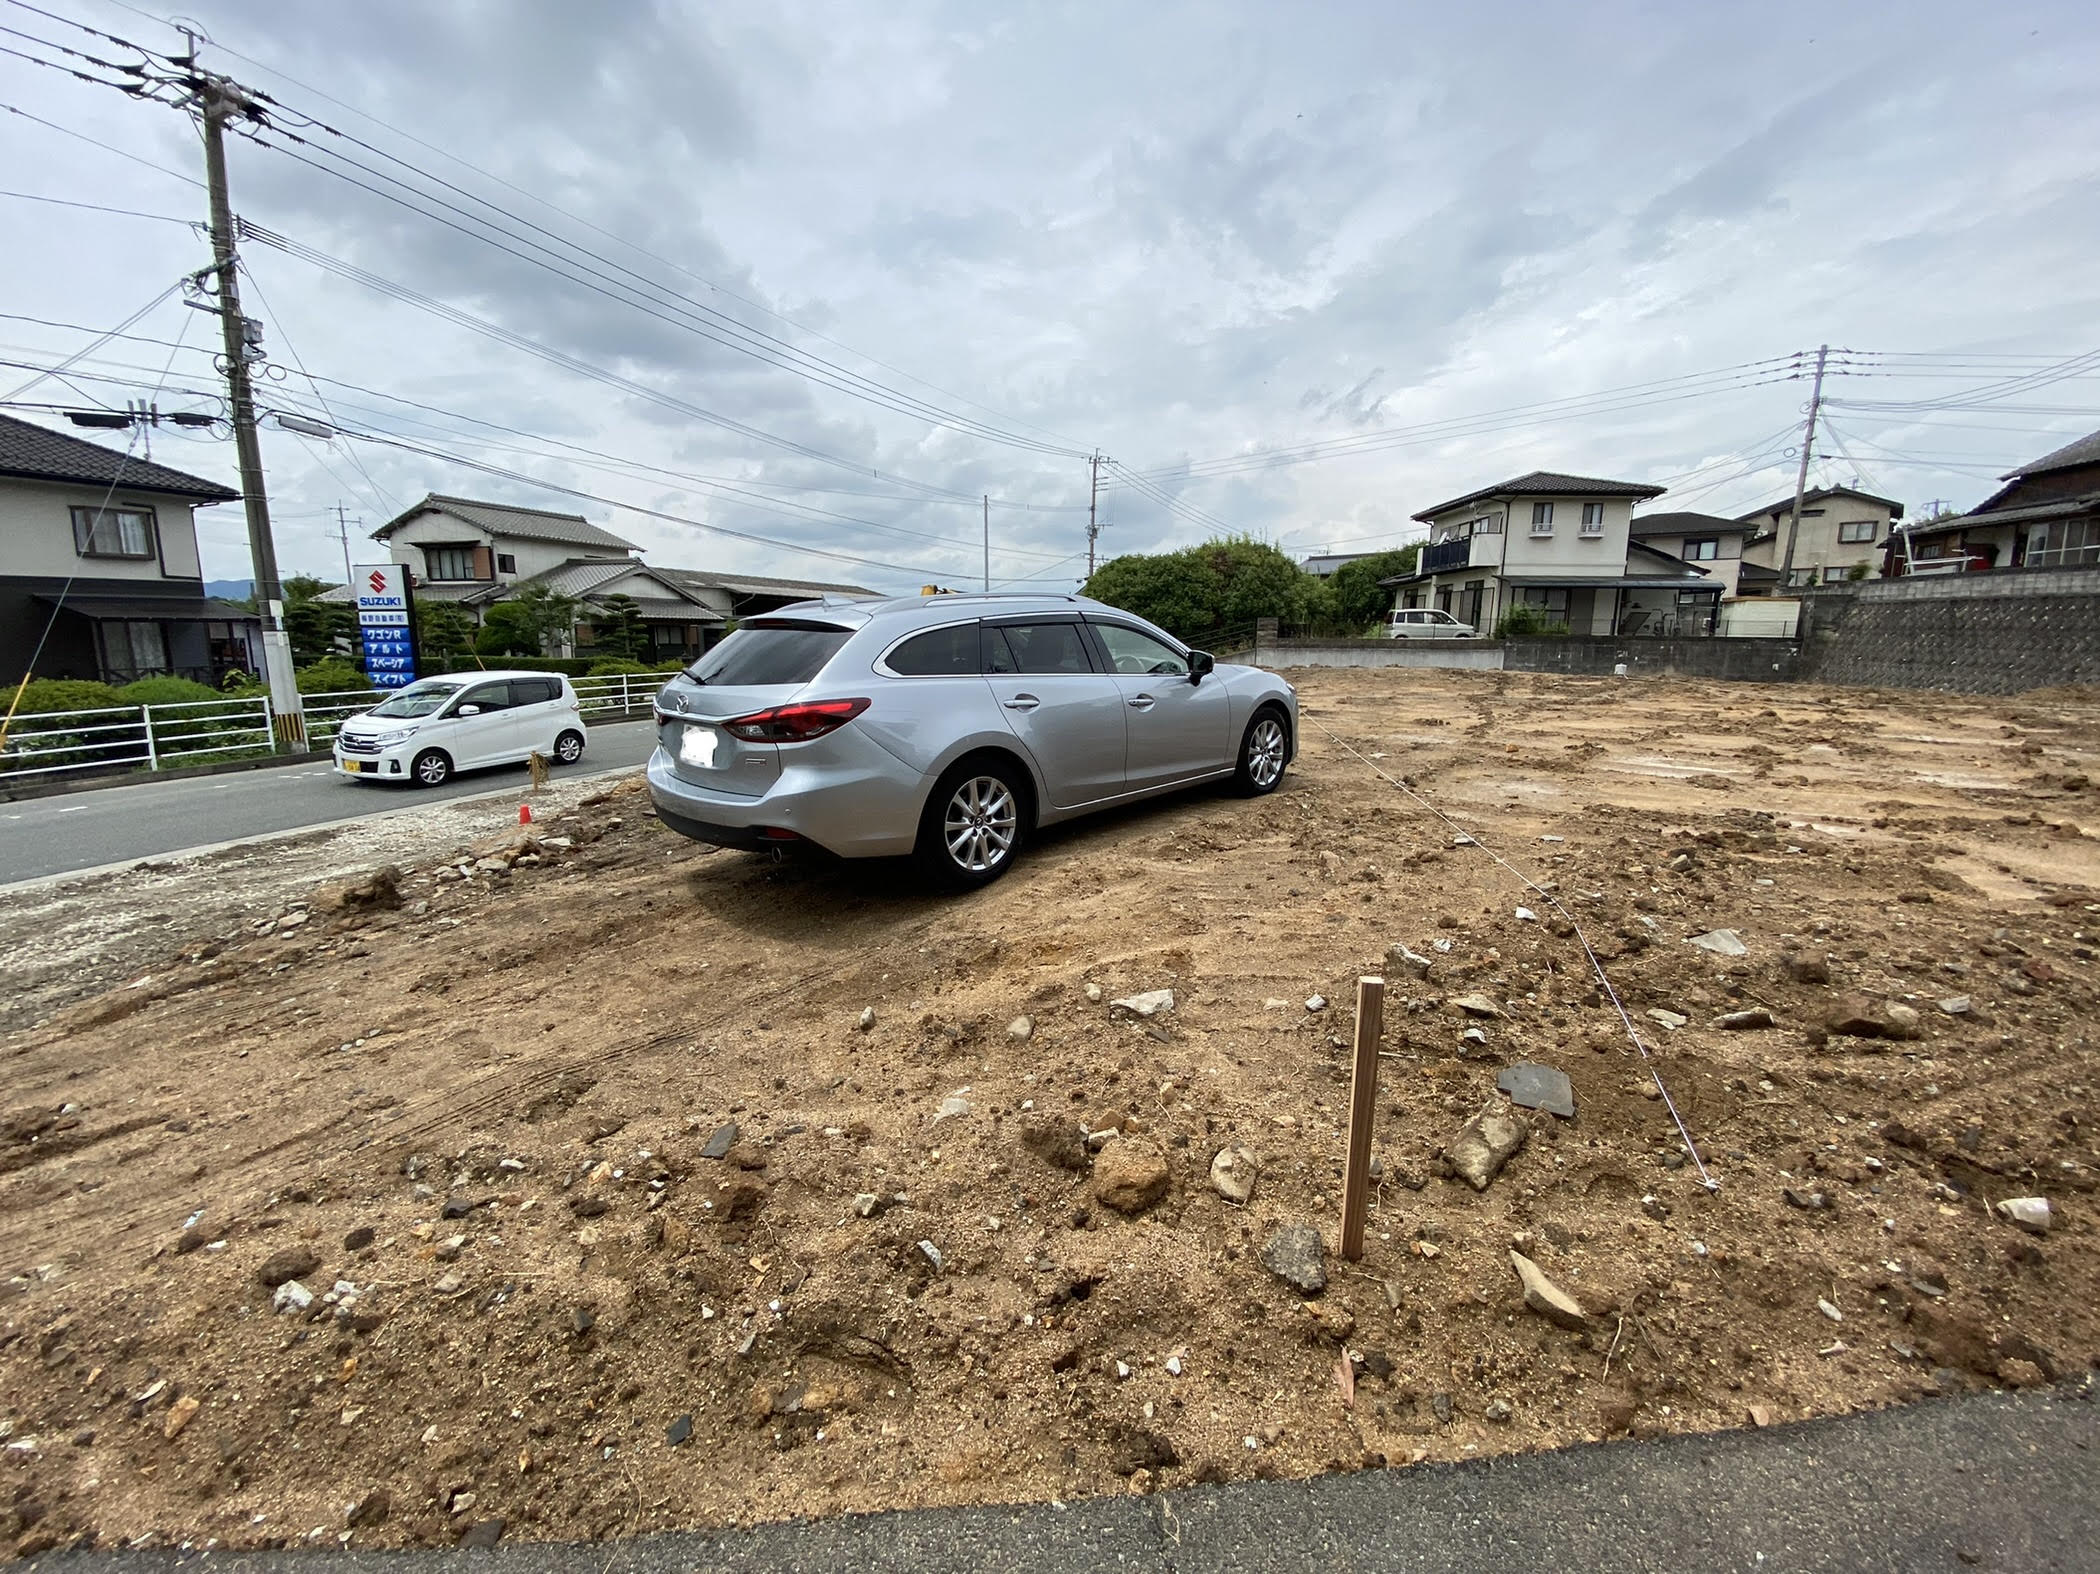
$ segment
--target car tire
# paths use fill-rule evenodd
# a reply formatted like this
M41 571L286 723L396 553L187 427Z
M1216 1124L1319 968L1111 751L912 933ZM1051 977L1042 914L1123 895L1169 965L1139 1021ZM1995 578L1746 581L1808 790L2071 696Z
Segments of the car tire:
M1289 756L1289 737L1287 717L1272 705L1260 708L1250 720L1240 748L1235 783L1237 790L1247 796L1260 796L1274 791L1281 781Z
M572 765L580 759L584 751L585 741L581 733L574 730L564 730L554 743L553 758L562 765Z
M429 749L416 756L411 766L410 779L416 785L422 787L436 787L444 784L453 775L453 765L448 755L438 749Z
M1024 771L1013 762L994 756L980 756L959 762L938 780L923 811L914 857L923 873L937 887L951 891L973 889L987 885L1005 873L1018 856L1030 821L1028 786Z

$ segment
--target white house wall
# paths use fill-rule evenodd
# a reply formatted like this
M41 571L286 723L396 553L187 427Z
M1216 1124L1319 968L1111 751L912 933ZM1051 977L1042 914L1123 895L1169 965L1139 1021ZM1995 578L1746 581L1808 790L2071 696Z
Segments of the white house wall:
M118 492L106 504L110 509L146 509L154 513L159 550L155 559L82 557L75 548L71 508L104 506L106 487L9 481L0 484L0 569L10 576L154 581L177 579L197 581L202 577L192 505L177 498Z

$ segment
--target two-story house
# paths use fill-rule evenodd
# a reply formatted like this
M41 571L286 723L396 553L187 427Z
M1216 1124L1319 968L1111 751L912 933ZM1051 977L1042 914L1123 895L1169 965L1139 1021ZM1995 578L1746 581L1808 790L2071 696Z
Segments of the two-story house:
M214 482L12 417L0 415L0 675L11 685L23 676L92 679L121 684L146 676L175 675L217 685L229 672L261 673L261 624L251 612L206 596L194 514L196 508L237 501L239 493Z
M1803 495L1799 529L1795 537L1790 578L1783 585L1779 582L1786 559L1788 526L1795 506L1792 495L1737 517L1749 530L1742 549L1743 563L1768 572L1739 583L1738 594L1787 594L1812 585L1874 575L1880 568L1883 546L1894 522L1903 519L1904 504L1853 488L1812 488Z
M1884 572L1889 575L2014 567L2038 568L2090 566L2100 562L2100 431L2055 450L2000 477L2006 484L1967 514L1942 517L1894 532L1887 546Z
M1743 548L1754 527L1741 521L1689 511L1634 514L1629 531L1631 541L1700 567L1717 583L1724 599L1738 596L1742 583L1767 588L1777 575L1743 560Z
M641 562L639 547L581 516L433 494L372 533L395 561L409 567L418 599L453 601L481 622L488 607L535 584L574 598L581 604L577 624L560 654L590 655L605 611L617 597L634 601L650 641L644 660L694 659L720 636L728 621L825 594L869 595L861 586L660 568ZM322 599L351 600L346 588L330 592Z
M1380 582L1394 588L1396 608L1435 607L1488 634L1516 607L1531 607L1576 635L1710 631L1721 587L1702 569L1630 538L1632 506L1663 494L1664 488L1647 484L1536 471L1433 506L1412 516L1430 527L1415 573Z

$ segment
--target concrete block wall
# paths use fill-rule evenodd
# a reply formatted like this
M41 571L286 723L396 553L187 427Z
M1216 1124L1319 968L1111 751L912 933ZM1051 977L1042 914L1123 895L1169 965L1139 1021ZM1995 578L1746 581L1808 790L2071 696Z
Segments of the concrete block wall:
M2070 683L2100 683L2100 573L2082 570L2056 574L1975 574L1884 583L1919 589L1911 595L1861 595L1828 638L1812 641L1806 676L1822 682L1999 694Z
M1673 675L1756 682L1785 682L1799 678L1802 648L1796 641L1756 638L1591 638L1568 637L1505 641L1505 669L1608 676L1623 664L1631 675Z

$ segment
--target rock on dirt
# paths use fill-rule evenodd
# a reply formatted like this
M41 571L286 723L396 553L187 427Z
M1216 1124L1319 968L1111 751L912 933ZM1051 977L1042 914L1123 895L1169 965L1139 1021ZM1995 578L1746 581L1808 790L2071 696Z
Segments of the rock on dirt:
M348 1505L345 1515L345 1526L352 1529L369 1527L384 1522L391 1510L391 1495L386 1488L373 1488Z
M1483 994L1471 993L1452 998L1451 1004L1468 1016L1487 1019L1500 1018L1505 1014L1492 1000Z
M1101 1203L1124 1214L1138 1214L1164 1197L1169 1189L1170 1173L1165 1157L1148 1142L1125 1138L1111 1142L1093 1163L1093 1191Z
M402 904L399 890L400 872L394 865L383 865L362 878L342 883L322 886L313 891L309 900L312 911L325 914L352 911L394 910Z
M293 1246L280 1249L269 1256L257 1270L257 1279L266 1287L274 1289L286 1282L310 1276L320 1267L321 1261L317 1253L305 1246Z
M277 1286L273 1298L273 1309L280 1313L288 1312L303 1313L312 1306L314 1298L313 1293L295 1279L285 1281Z
M1712 1018L1710 1027L1726 1031L1752 1031L1776 1028L1776 1020L1770 1010L1760 1007L1719 1014Z
M1171 989L1159 989L1116 999L1111 1002L1112 1007L1122 1009L1142 1018L1147 1018L1174 1009L1175 999Z
M1798 954L1787 957L1784 968L1791 981L1805 985L1828 985L1831 980L1831 970L1827 957L1816 954Z
M1534 1062L1523 1062L1500 1071L1497 1080L1498 1089L1509 1095L1513 1103L1521 1107L1542 1110L1565 1119L1572 1119L1576 1111L1574 1094L1569 1077L1557 1068Z
M1874 1039L1907 1040L1921 1036L1919 1015L1915 1009L1899 1002L1879 1001L1863 996L1852 996L1840 1003L1827 1020L1828 1032L1837 1035Z
M1724 957L1742 957L1748 955L1748 949L1739 932L1733 929L1717 929L1688 938L1688 944Z
M2002 1200L1995 1205L2000 1215L2033 1234L2046 1234L2052 1226L2052 1209L2047 1199L2038 1197L2021 1197Z
M1250 1201L1259 1171L1259 1166L1255 1155L1245 1147L1236 1146L1220 1149L1213 1159L1210 1172L1212 1182L1219 1195L1231 1202L1244 1205Z
M1409 973L1418 978L1426 979L1433 965L1432 959L1416 953L1403 943L1396 943L1388 949L1388 959L1397 970Z
M1485 1191L1504 1165L1523 1146L1530 1129L1523 1117L1497 1103L1475 1115L1444 1149L1444 1157L1456 1174L1468 1182L1475 1191Z
M1318 1231L1309 1224L1284 1225L1272 1233L1261 1248L1260 1259L1263 1266L1305 1296L1315 1296L1324 1291L1327 1281L1324 1266L1324 1245Z
M1579 1332L1588 1328L1589 1319L1579 1304L1562 1290L1527 1256L1513 1249L1509 1256L1522 1285L1524 1303L1527 1308L1564 1329Z
M1026 1043L1034 1034L1034 1024L1031 1017L1023 1015L1015 1018L1008 1024L1007 1035L1010 1041L1017 1043Z

